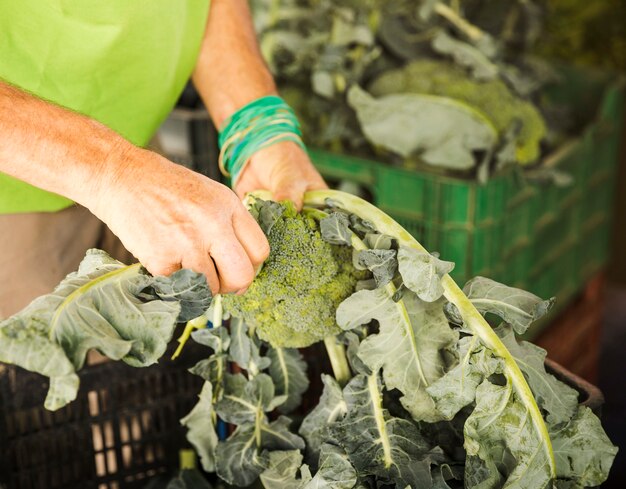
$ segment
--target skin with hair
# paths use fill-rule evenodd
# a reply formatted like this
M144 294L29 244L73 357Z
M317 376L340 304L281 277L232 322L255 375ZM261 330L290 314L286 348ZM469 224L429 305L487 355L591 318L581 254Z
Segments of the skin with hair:
M239 179L235 192L220 184L172 162L157 154L135 146L97 121L45 101L0 81L0 171L46 190L65 196L86 207L110 227L126 247L153 275L167 275L182 267L204 273L214 293L238 292L245 290L254 278L255 271L269 254L269 245L265 236L238 198L254 189L269 189L276 199L292 199L299 208L305 191L325 187L325 183L313 167L305 152L292 142L283 142L260 150L252 158ZM217 127L240 107L259 97L276 93L275 84L259 52L246 0L213 0L193 80Z

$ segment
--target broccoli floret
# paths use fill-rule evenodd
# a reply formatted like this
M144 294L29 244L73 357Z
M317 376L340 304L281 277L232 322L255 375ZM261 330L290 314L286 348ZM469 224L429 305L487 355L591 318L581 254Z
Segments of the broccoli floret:
M259 337L277 347L306 347L329 336L337 335L342 330L336 325L335 315L338 305L353 292L357 281L363 278L363 272L357 271L352 264L352 248L345 246L330 245L321 238L318 221L304 214L298 213L291 203L284 203L282 216L274 223L269 232L270 254L263 267L245 294L240 296L228 295L223 298L224 310L234 316L242 318L251 327L255 328Z
M470 78L463 68L448 62L432 60L418 60L401 69L388 72L376 79L367 89L375 96L381 96L392 93L417 93L448 97L464 102L480 112L493 123L500 136L503 136L516 121L521 122L521 127L516 139L516 161L523 165L536 161L540 155L540 142L545 137L547 129L543 117L533 104L516 96L503 81L497 79L479 82Z

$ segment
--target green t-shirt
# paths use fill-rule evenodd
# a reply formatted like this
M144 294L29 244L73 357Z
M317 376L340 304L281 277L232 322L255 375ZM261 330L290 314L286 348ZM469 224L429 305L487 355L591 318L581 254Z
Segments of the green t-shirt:
M195 65L208 16L209 0L0 0L0 78L37 96L91 117L108 126L136 145L144 146L173 107ZM38 189L0 172L0 214L41 211L57 211L72 204L67 198Z

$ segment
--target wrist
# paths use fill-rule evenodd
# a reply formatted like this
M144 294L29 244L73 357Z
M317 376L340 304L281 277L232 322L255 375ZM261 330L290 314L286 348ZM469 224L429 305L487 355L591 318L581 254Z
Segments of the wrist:
M111 208L111 204L119 200L129 182L138 182L140 173L148 171L149 160L153 159L152 153L124 141L113 146L95 167L90 172L86 183L83 187L83 194L82 201L76 198L76 201L88 208L91 212L107 223L108 221L107 211Z

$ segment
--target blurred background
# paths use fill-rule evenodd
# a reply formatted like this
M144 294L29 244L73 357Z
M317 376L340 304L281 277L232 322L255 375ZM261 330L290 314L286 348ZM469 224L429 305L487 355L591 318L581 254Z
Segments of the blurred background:
M611 438L621 449L606 487L626 488L626 389L624 384L626 343L626 144L624 80L626 69L626 0L458 0L417 2L405 0L251 0L262 52L278 81L281 93L298 113L313 161L332 185L370 199L404 225L430 249L457 263L453 276L461 283L475 275L484 275L559 301L551 315L527 336L548 350L548 355L575 374L600 387L605 397L601 418ZM207 114L190 86L158 134L162 151L174 159L220 179L215 163L217 151ZM439 106L411 106L400 94L439 95L463 104L486 117L498 134L496 143L482 141L481 129L471 119L456 125ZM470 153L451 146L440 152L427 126L436 117L439 135L461 134L477 142ZM399 96L399 100L382 102L387 95ZM418 111L430 111L428 118L420 117Z

